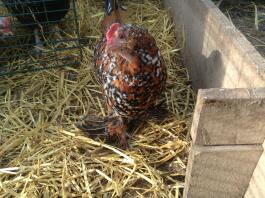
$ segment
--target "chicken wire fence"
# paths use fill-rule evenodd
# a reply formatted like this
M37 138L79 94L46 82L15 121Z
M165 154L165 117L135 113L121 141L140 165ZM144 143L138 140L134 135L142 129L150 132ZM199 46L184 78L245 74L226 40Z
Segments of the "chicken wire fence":
M80 41L76 0L0 0L0 76L36 71L46 69L70 66L78 66L82 57L82 50ZM8 35L6 35L8 27L10 31ZM9 21L9 23L4 22Z

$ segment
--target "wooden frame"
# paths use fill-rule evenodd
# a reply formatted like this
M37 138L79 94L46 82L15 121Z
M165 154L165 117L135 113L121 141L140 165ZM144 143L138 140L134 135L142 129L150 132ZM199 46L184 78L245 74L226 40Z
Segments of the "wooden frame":
M265 197L265 168L265 156L262 145L265 138L265 60L245 37L210 0L164 0L165 6L169 8L174 20L176 28L180 34L184 31L185 45L182 53L185 64L188 68L194 88L199 89L191 130L192 144L188 165L185 184L184 197L192 198L223 197Z

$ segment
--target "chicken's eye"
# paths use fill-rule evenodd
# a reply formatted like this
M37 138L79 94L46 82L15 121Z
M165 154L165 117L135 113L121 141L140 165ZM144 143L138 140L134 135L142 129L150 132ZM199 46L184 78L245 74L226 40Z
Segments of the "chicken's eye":
M122 33L120 33L119 36L120 39L124 39L125 37L126 36Z

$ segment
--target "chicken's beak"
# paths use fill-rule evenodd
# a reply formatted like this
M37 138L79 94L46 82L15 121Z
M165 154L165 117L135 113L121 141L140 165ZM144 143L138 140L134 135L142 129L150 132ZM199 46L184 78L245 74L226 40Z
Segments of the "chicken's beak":
M126 45L126 41L119 39L114 39L109 43L107 43L106 47L106 51L109 52L114 52L121 48L125 47Z

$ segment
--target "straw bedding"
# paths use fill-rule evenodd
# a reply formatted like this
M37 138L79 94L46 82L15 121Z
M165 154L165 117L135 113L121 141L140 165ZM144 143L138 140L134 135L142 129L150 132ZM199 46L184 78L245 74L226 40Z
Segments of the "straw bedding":
M265 57L265 2L262 0L256 0L252 1L248 0L238 0L234 2L226 1L225 1L221 4L220 9L247 38L255 47L262 56ZM220 0L214 0L217 4Z
M73 125L82 115L91 114L102 116L107 115L99 89L100 85L95 80L92 60L94 44L100 37L99 26L104 14L101 1L78 1L81 35L84 45L84 55L80 68L67 68L59 70L50 70L24 75L19 75L8 77L1 77L0 84L0 197L103 197L178 197L183 186L189 145L189 127L194 104L195 95L190 85L190 80L186 70L183 66L179 53L183 44L183 40L180 36L176 39L174 27L170 18L158 0L130 1L123 1L128 7L128 21L147 28L156 39L167 64L169 77L166 91L160 98L166 100L167 107L173 113L166 120L159 122L147 121L136 130L130 143L132 148L128 150L122 150L106 143L104 137L91 138L86 134L77 130ZM64 30L70 32L71 24L64 24ZM78 52L72 51L73 55Z

